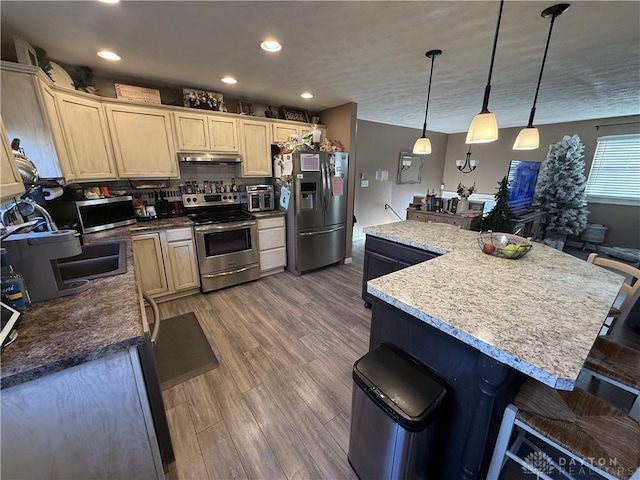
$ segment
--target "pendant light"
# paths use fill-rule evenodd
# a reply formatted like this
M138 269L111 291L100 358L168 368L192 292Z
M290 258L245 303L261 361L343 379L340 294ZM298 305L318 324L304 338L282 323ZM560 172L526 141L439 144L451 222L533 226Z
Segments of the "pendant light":
M555 18L565 12L570 6L570 4L564 3L554 5L543 10L541 14L542 17L551 19L544 52L533 103L530 113L529 120L527 126L520 131L513 145L513 150L532 150L539 148L539 133L537 128L533 126L533 121L535 114L538 95L547 55L551 36Z
M483 103L481 112L474 117L467 133L466 140L466 144L487 143L497 140L498 136L498 129L496 115L488 110L488 105L491 87L491 79L494 62L497 43L503 8L504 0L501 0L498 19L496 27L487 84L485 88Z
M442 50L436 50L438 49L426 52L425 56L431 59L431 65L427 97L425 113L425 118L423 126L422 135L415 143L413 149L413 154L430 154L432 150L430 140L426 136L427 122L427 118L430 95L434 62L434 58L442 53Z
M470 145L468 151L466 154L466 160L456 160L456 165L457 169L463 173L469 173L475 170L479 162L478 160L470 160L471 154L471 147Z

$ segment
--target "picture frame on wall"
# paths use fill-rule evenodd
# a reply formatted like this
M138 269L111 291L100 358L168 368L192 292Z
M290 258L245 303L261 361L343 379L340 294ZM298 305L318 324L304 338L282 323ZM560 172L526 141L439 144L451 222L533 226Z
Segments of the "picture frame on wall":
M282 106L284 117L286 120L302 122L305 123L309 123L309 119L308 114L305 110L293 108L293 107Z

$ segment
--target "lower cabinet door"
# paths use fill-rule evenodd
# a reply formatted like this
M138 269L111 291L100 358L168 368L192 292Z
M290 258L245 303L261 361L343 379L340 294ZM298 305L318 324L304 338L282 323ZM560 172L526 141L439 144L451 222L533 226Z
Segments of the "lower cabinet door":
M181 241L168 242L167 246L169 261L171 265L171 276L172 290L179 291L192 288L196 288L200 286L200 282L193 240L183 240Z
M263 272L278 268L282 269L286 264L286 251L285 247L277 248L260 252L260 268L261 272Z
M160 295L168 292L169 288L166 276L159 233L150 233L132 236L133 250L137 281L142 283L142 291L152 296Z

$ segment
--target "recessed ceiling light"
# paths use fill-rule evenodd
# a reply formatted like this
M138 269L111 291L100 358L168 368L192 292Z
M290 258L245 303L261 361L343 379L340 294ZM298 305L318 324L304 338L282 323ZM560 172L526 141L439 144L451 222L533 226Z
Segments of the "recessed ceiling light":
M302 98L309 99L313 98L313 94L312 94L308 92L305 92L300 95Z
M280 51L282 47L280 43L275 40L265 40L260 45L263 50L270 52L275 52Z
M117 54L113 52L104 50L99 52L96 54L102 58L113 61L116 61L121 60L121 57Z
M103 3L107 3L112 4L119 3L120 0L98 0Z
M228 84L233 84L237 83L237 80L235 78L228 76L226 76L222 78L221 81Z

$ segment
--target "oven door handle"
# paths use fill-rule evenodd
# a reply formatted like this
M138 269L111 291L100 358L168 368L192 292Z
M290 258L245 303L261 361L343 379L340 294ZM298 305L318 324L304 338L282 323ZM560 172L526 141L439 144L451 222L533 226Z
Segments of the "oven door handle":
M339 230L344 229L344 227L338 227L332 229L314 232L307 232L301 233L298 235L303 236L311 236L321 234L330 233L335 232Z
M253 265L251 266L243 267L232 271L213 274L202 274L203 279L204 278L214 278L222 276L226 276L235 274L239 273L255 268L259 265Z
M215 231L223 231L232 230L243 227L248 226L252 226L256 225L256 221L246 221L248 222L237 223L233 223L218 225L210 225L199 227L195 227L195 232L204 233Z

